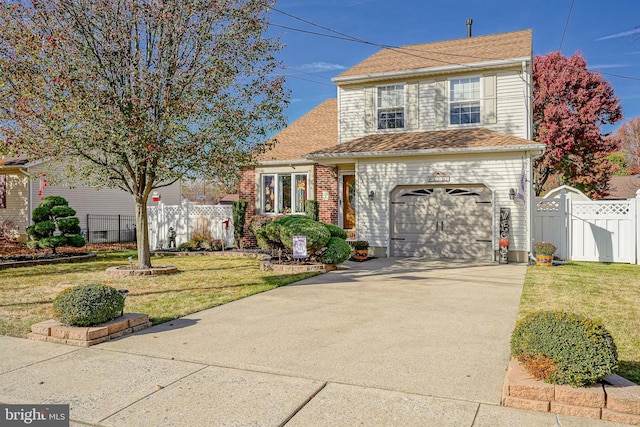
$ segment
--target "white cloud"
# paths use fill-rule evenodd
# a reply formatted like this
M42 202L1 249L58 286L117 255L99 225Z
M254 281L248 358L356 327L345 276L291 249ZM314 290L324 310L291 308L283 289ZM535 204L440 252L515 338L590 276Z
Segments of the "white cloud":
M609 39L624 37L634 35L640 35L640 27L637 28L629 31L627 31L618 33L606 36L596 39L596 41L608 40Z
M320 61L305 64L295 67L296 69L308 72L326 72L331 71L342 70L346 68L345 66L338 64L324 62Z

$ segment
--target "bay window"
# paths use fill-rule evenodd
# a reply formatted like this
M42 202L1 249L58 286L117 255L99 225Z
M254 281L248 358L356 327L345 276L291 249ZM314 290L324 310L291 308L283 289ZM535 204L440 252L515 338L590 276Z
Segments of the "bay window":
M266 174L262 175L261 187L262 201L262 209L263 213L283 214L300 213L304 213L306 200L307 200L308 178L306 173L292 173L288 174Z

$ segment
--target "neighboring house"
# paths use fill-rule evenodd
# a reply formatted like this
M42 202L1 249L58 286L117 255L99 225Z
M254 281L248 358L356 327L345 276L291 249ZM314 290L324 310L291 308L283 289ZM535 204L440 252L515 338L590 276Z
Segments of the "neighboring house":
M532 142L532 32L524 31L475 37L382 50L334 78L339 99L326 101L277 135L278 145L259 159L258 166L243 173L240 198L251 200L252 214L300 213L301 182L307 190L303 196L319 200L321 220L334 223L348 230L353 238L367 240L378 255L496 260L502 231L508 227L509 259L526 262L531 246L531 225L534 196L531 185L534 158L544 153L544 145ZM336 117L327 117L329 107L337 109ZM508 219L501 221L501 214L508 212Z
M236 192L236 194L228 194L221 198L217 203L219 205L232 205L234 201L238 201L239 200L239 196Z
M604 199L613 200L622 200L636 197L636 193L640 188L640 175L632 175L630 176L611 176L609 184L609 195Z
M31 213L45 197L55 195L64 197L76 212L83 234L91 241L117 241L118 236L111 236L120 227L122 232L129 230L129 239L134 236L135 221L134 202L131 195L121 190L86 186L79 182L71 188L66 186L52 185L47 178L44 162L29 162L25 157L5 158L0 167L0 219L12 221L18 228L22 240L26 241L25 228L31 224ZM181 201L181 188L179 181L169 186L158 190L165 204L179 205ZM128 217L118 223L118 215ZM88 224L89 216L98 220ZM150 198L149 205L155 204Z

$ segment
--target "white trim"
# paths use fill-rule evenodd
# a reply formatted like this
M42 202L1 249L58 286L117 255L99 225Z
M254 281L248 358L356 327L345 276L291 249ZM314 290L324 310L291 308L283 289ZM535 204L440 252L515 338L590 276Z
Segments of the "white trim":
M519 58L481 62L466 64L460 64L436 67L432 67L410 70L406 70L357 75L355 76L335 77L331 80L337 84L344 84L363 83L375 80L385 79L423 77L430 75L449 73L457 71L464 72L503 68L509 66L518 66L524 61L530 62L532 57L521 57Z
M306 176L306 194L305 201L309 200L310 186L310 172L306 171L304 172L259 172L256 181L258 186L257 191L259 195L256 200L259 213L267 215L296 214L303 214L305 211L299 212L296 209L296 200L295 196L296 188L296 176ZM283 176L290 176L290 185L289 200L291 203L291 211L286 213L279 210L281 203L280 197L282 190L280 187L280 178ZM272 212L266 212L264 208L265 206L265 190L264 179L269 176L273 178L273 187L274 195Z
M294 160L283 160L261 161L257 163L256 167L271 166L287 166L308 165L312 165L316 163L306 159L296 159Z

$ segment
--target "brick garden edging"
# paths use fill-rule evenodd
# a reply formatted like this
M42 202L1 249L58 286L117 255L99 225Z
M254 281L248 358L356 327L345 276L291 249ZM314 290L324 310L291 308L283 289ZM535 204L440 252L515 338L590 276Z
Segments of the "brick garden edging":
M549 384L533 378L522 366L517 360L512 360L509 364L505 378L502 395L502 405L515 408L548 412L605 420L635 425L640 425L640 386L617 375L612 375L605 377L602 384L596 384L589 387L576 388L566 385L559 385Z
M32 325L31 329L32 331L28 336L29 339L84 347L88 347L97 344L145 329L152 325L147 314L131 313L125 313L125 314L111 321L90 327L82 327L66 326L55 320L49 320Z

